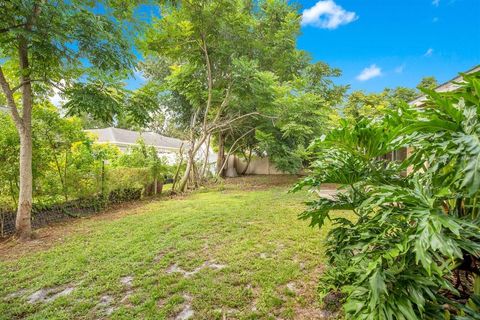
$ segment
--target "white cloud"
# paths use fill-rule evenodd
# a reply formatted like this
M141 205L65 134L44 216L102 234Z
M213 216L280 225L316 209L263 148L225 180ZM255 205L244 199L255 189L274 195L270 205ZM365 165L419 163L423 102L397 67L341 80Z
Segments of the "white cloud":
M345 10L340 6L336 4L333 0L320 0L312 7L304 10L302 14L302 25L310 25L321 28L330 29L336 29L338 26L350 23L358 19L358 17L355 12L349 12Z
M378 67L374 64L372 64L372 65L368 67L363 69L361 73L355 78L360 81L365 81L382 75L381 68Z
M430 48L424 53L424 57L431 57L434 51L432 48Z
M399 66L398 66L394 69L395 73L401 74L401 72L402 74L406 66L407 65L403 64Z
M433 0L432 2L432 6L433 5L437 7L439 6L440 2L440 0Z
M56 93L51 97L50 98L50 102L57 107L59 107L64 104L64 99L60 96L58 92L54 92Z

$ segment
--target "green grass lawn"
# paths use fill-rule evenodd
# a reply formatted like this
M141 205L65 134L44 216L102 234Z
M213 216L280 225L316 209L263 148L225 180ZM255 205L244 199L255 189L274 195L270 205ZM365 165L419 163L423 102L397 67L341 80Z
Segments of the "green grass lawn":
M0 319L26 318L31 319L177 319L185 318L198 319L311 319L320 318L316 287L323 260L322 241L327 231L309 228L307 221L297 221L297 214L302 211L306 193L287 194L289 185L255 187L256 182L249 183L243 182L201 191L182 197L141 204L134 208L126 208L124 214L103 214L99 217L76 220L67 225L54 226L53 235L48 240L41 237L43 230L39 231L40 241L51 241L50 245L38 248L29 244L16 244L0 260ZM66 228L61 240L51 238L57 237L61 228Z

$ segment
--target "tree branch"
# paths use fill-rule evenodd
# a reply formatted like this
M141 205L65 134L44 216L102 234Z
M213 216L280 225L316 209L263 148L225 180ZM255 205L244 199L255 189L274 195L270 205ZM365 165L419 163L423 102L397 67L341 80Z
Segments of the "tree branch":
M20 89L20 88L26 84L31 84L33 82L47 82L53 85L50 80L44 79L29 79L22 82L18 85L14 87L11 89L12 93L14 93Z
M210 132L226 127L230 126L233 123L241 119L255 115L262 115L258 112L253 112L245 114L244 114L226 121L222 121L222 123L217 125L213 125L213 126L209 128L209 132Z
M19 28L24 27L28 24L24 23L21 23L23 24L19 24L12 26L11 26L4 28L0 29L0 33L5 33L11 30Z
M13 95L13 93L7 80L6 79L2 69L0 66L0 85L5 95L7 100L7 104L10 109L13 119L17 127L23 130L23 123L22 119L19 114L18 111Z
M207 46L206 45L205 37L202 33L202 49L204 53L205 60L207 68L207 73L208 93L206 106L206 110L204 115L203 128L206 129L207 125L207 120L209 111L211 104L212 99L213 83L211 66L210 59Z
M230 156L230 155L238 149L238 147L234 149L233 149L238 142L247 135L255 129L256 128L252 128L236 139L230 148L227 154L220 170L218 171L221 172L223 171Z

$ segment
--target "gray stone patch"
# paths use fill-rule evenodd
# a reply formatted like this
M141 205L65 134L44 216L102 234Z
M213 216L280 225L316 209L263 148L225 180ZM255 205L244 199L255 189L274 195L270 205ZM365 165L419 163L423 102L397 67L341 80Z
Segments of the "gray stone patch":
M289 282L286 286L289 290L296 293L297 292L297 288L296 288L294 283L293 282Z
M230 308L226 310L225 309L224 315L234 315L238 313L239 311L236 309Z
M186 294L183 297L185 300L182 311L175 317L175 320L186 320L191 318L194 314L194 312L191 306L192 297Z
M116 309L112 306L109 307L105 309L105 314L107 315L111 315L115 310Z
M226 266L226 265L214 263L210 263L206 266L216 270L220 270L225 268Z
M111 315L114 311L115 310L114 306L110 305L112 304L114 300L113 297L112 297L108 295L104 295L100 298L100 302L97 304L97 308L103 309L103 312L107 315Z
M132 283L134 278L131 276L125 276L120 279L120 282L127 287L132 287Z
M166 269L166 273L170 274L175 273L179 273L183 274L184 277L188 278L196 274L202 270L206 268L210 268L216 270L220 270L226 267L226 265L214 263L215 262L209 262L207 261L193 270L191 271L187 271L181 268L176 264L171 265L170 267Z
M113 302L113 298L112 297L108 295L105 295L101 297L99 304L99 306L107 306L109 305Z
M5 300L8 300L24 296L29 291L25 289L21 289L17 291L9 294L6 297L5 295Z
M198 268L190 272L186 271L181 268L176 264L174 264L167 268L166 273L171 274L175 273L179 273L183 274L184 277L188 277L196 273Z
M41 289L35 292L31 295L29 296L28 303L33 304L33 303L42 302L46 303L51 302L59 298L60 297L69 295L75 288L70 286L68 287L67 287L62 290L59 287L46 289Z

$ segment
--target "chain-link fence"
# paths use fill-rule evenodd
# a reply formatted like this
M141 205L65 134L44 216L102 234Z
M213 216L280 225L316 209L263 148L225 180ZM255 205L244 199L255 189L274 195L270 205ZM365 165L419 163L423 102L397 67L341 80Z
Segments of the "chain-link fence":
M163 180L153 179L147 168L119 168L110 170L105 176L102 169L101 187L101 191L96 193L88 194L84 197L58 203L38 205L34 203L32 210L32 229L40 228L55 222L59 222L79 217L91 215L104 209L109 205L138 200L145 196L149 196L162 193ZM6 237L14 234L15 228L16 210L13 208L0 208L0 237Z

